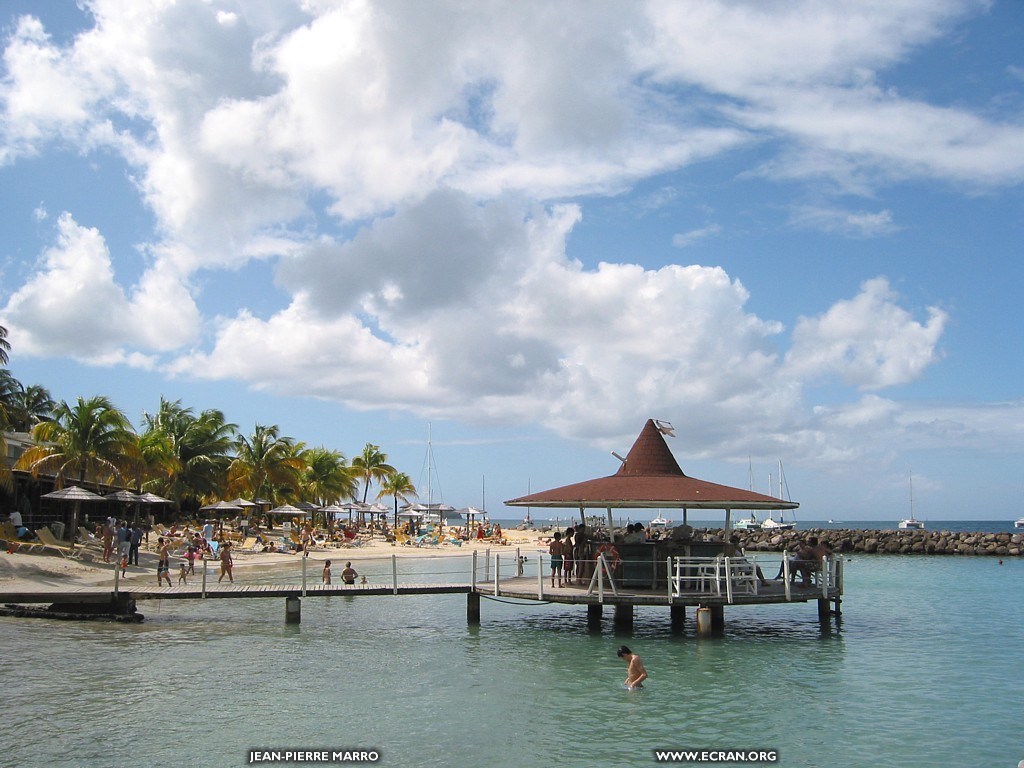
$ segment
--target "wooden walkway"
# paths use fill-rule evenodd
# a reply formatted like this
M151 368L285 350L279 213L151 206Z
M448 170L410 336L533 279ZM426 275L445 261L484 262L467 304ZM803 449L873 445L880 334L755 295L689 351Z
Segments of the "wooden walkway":
M347 596L449 594L469 594L473 588L467 584L408 584L397 586L368 584L346 585L309 585L304 588L300 585L262 585L222 584L208 585L204 591L199 585L160 587L133 584L119 586L117 594L129 596L137 601L148 600L184 600L193 599L311 597L341 595ZM88 602L107 601L115 594L111 587L85 586L72 589L42 590L27 592L0 591L0 602L22 604Z

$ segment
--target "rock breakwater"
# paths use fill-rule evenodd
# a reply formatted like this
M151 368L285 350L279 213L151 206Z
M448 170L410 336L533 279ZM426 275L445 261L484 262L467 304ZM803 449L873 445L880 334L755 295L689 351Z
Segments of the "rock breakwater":
M762 530L733 530L732 535L738 537L740 546L751 551L795 551L812 535L827 543L837 552L847 552L891 554L956 555L1015 557L1024 555L1024 533L980 533L920 530L807 529L782 531ZM719 537L724 532L719 529L711 532Z

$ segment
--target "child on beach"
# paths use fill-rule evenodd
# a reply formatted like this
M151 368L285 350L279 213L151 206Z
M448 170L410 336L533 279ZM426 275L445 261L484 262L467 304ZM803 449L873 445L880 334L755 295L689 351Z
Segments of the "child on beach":
M331 584L331 560L326 560L325 564L323 569L322 580L324 584L329 585Z
M128 557L127 553L122 555L120 563L121 575L123 577L126 575L126 571L128 563Z
M194 563L196 556L196 550L194 546L189 546L186 552L186 558L188 563L187 569L189 573L194 575Z
M180 568L178 579L179 584L187 584L187 577L186 579L187 572L187 568L186 564L182 561Z

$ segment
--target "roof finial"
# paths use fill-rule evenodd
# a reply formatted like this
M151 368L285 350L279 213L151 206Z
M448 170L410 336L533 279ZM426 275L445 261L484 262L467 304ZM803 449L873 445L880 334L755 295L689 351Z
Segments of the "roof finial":
M664 420L654 419L654 424L663 435L674 437L674 428L670 422Z

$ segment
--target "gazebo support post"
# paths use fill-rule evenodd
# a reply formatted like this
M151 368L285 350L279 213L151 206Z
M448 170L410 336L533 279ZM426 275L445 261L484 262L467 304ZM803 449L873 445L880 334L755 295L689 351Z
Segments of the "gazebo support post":
M603 611L603 606L598 603L594 603L587 606L587 621L588 629L595 630L600 628Z
M480 595L477 591L472 591L467 594L467 623L471 626L480 626Z

